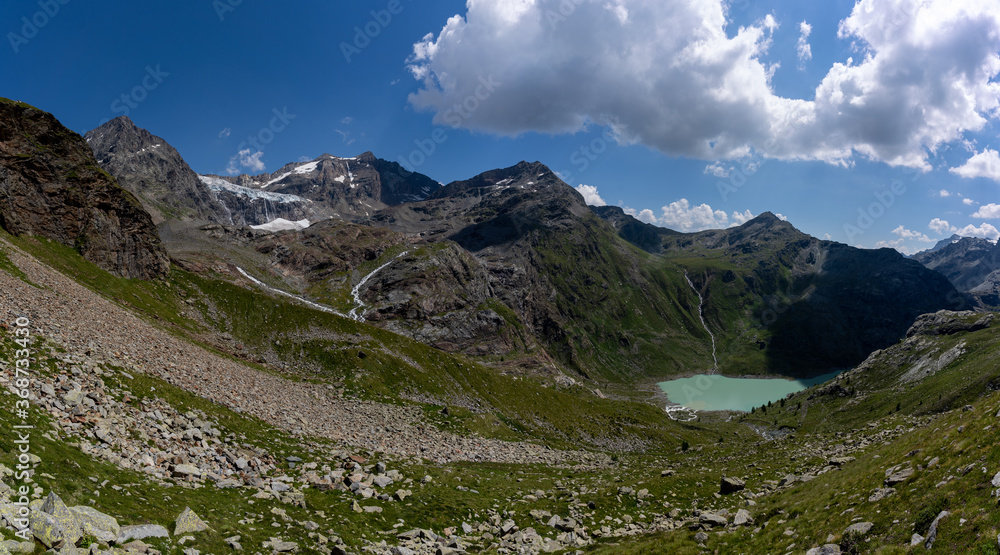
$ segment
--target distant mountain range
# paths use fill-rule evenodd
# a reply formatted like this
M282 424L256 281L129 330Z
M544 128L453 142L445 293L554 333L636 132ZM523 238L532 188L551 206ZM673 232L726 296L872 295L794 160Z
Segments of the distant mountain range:
M928 267L945 275L958 290L969 293L979 305L996 308L1000 307L1000 244L986 239L967 237L954 236L939 243L933 249L916 254L913 258Z
M504 363L522 369L567 368L581 376L619 382L714 367L710 333L718 340L717 361L722 372L812 374L861 362L871 351L896 342L918 315L965 302L945 278L889 250L865 251L809 237L769 213L733 229L687 234L644 224L614 207L593 208L543 164L525 162L442 186L432 179L366 153L350 159L325 154L312 161L289 163L275 172L252 176L196 175L165 141L120 117L86 134L103 166L160 217L172 220L160 229L173 258L194 268L212 259L231 263L236 259L294 291L346 311L355 294L366 306L362 316L372 323L447 350L511 359ZM314 223L305 230L239 232L241 226L266 224L278 219ZM223 225L214 231L199 229L197 222ZM361 270L370 264L381 270L367 277Z
M569 372L580 377L620 383L716 368L725 373L808 375L857 364L872 351L896 342L919 315L969 302L941 275L891 250L867 251L807 236L768 212L737 228L686 234L644 224L614 207L588 208L581 195L542 164L525 162L445 185L367 153L349 159L325 154L312 161L289 163L276 172L254 176L197 175L166 141L120 117L86 134L97 161L123 188L121 199L137 198L150 216L135 216L152 246L157 243L153 223L174 263L195 272L226 271L238 282L247 274L340 312L443 349L496 359L496 365L514 372ZM6 184L8 213L3 227L22 232L14 223L25 211ZM309 228L282 230L275 220L300 221ZM8 110L7 125L23 125L21 112ZM156 275L164 266L149 264L137 275ZM62 142L80 141L68 132Z

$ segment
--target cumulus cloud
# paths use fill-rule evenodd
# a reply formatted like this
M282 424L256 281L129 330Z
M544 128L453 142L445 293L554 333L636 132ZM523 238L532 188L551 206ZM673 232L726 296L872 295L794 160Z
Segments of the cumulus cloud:
M1000 218L1000 204L991 203L981 206L978 211L971 215L973 218L992 219Z
M574 188L584 197L586 204L593 206L605 206L606 202L600 196L596 187L583 184L581 184Z
M1000 239L1000 231L994 226L988 223L984 223L979 226L968 225L958 230L957 233L962 236L971 237L977 237L989 239L993 241Z
M928 226L931 230L941 235L948 233L953 233L958 230L947 221L939 218L935 218L931 220Z
M910 255L915 254L915 250L905 244L905 239L900 238L892 241L885 240L877 241L875 245L876 248L892 248L905 255Z
M694 232L712 229L721 229L741 225L751 220L755 217L748 209L743 212L735 211L729 214L722 210L715 210L709 204L693 205L687 199L683 198L661 208L661 214L658 218L652 209L644 209L640 211L630 208L624 208L625 212L644 222L684 232Z
M726 178L730 176L731 172L731 168L725 165L720 162L715 162L705 167L704 172L705 174L712 175L719 178Z
M812 31L812 26L805 21L802 21L799 26L800 30L800 34L796 46L798 59L802 65L807 61L812 59L811 45L809 44L808 39Z
M967 198L963 198L962 202L963 202L964 205L970 206L976 203L971 199Z
M946 190L941 190L939 194L941 198L947 198L953 195L951 192Z
M656 217L654 213L651 209L642 209L635 217L641 221L654 225L658 223Z
M906 228L902 225L900 225L891 232L904 240L915 240L923 242L933 242L933 240L926 235Z
M574 133L593 125L608 126L620 143L641 143L667 154L713 160L738 158L753 150L775 159L816 160L848 165L858 156L929 171L928 153L944 143L962 139L965 132L980 130L997 115L1000 104L1000 10L981 0L860 0L839 27L838 36L856 45L860 57L833 64L811 98L786 98L775 95L770 81L776 67L764 61L778 23L770 15L729 35L726 0L468 0L465 14L450 18L440 33L428 35L415 45L407 65L422 87L408 99L415 108L433 111L435 122L509 136L527 132Z
M1000 183L1000 152L993 150L987 148L983 152L977 153L973 156L963 165L959 167L950 169L950 172L965 178L973 178L982 177L991 179Z
M692 207L687 199L681 199L662 208L662 216L659 222L666 227L681 231L698 231L706 229L716 229L728 227L729 221L726 212L719 210L713 210L707 203Z
M238 174L243 169L247 169L258 172L265 171L265 165L262 159L263 151L252 152L251 149L245 149L240 151L230 159L227 168L227 172L232 175Z

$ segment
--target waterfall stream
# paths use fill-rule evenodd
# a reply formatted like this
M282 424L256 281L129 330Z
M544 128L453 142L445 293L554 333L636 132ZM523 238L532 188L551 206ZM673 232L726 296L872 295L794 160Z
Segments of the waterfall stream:
M404 251L387 262L374 270L367 275L353 288L351 293L357 306L348 312L348 316L358 321L365 321L364 314L357 311L364 309L367 305L360 298L361 289L369 279L377 273L390 265L399 258L407 254L409 251Z
M698 314L703 327L710 336L712 344L713 367L709 373L715 373L718 368L718 364L716 350L716 341L713 333L710 331L704 318L703 310L704 300L700 292L695 288L686 271L684 275L686 281L698 297L699 301Z

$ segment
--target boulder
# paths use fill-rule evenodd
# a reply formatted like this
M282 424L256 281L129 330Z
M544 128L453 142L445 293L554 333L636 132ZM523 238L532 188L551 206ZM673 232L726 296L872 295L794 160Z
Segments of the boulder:
M175 522L175 527L174 534L175 536L187 533L202 532L209 528L196 513L187 506L178 517Z
M202 471L196 466L189 464L177 464L173 469L173 477L185 478L189 477L200 478L202 475Z
M66 544L71 545L75 545L82 535L78 521L73 513L55 492L50 492L42 504L40 510L52 516L58 524L63 534L63 538Z
M169 532L165 527L154 524L143 524L141 525L130 525L121 527L115 543L120 545L133 540L140 540L153 537L162 538L169 537Z
M842 552L840 546L835 544L826 544L822 546L810 549L806 553L806 555L840 555Z
M721 478L720 493L724 495L734 493L745 489L745 482L739 478L731 477L724 477Z
M854 533L863 536L867 535L873 527L873 522L859 522L851 525L844 531L844 535Z
M712 513L703 512L699 518L701 523L713 527L718 526L723 527L727 525L728 521L726 517Z
M82 533L86 535L90 535L101 541L108 543L114 542L119 537L120 531L120 527L116 519L97 510L92 507L86 506L75 506L70 509L79 524Z
M733 524L737 526L749 526L753 525L753 518L747 510L743 509L739 509L734 517Z
M47 513L39 511L33 511L29 519L29 524L31 532L36 539L48 548L54 548L63 545L65 536L58 520L53 516Z
M891 472L887 472L887 476L883 484L887 487L891 487L897 485L906 481L913 476L915 470L911 467L907 467L899 470L890 469Z

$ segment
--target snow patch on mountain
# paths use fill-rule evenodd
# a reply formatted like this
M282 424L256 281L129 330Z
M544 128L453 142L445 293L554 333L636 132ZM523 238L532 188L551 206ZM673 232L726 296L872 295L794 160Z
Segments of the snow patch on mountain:
M294 195L273 193L236 185L222 179L199 175L199 179L214 192L224 191L241 196L248 197L255 201L259 199L279 203L304 203L313 201Z

